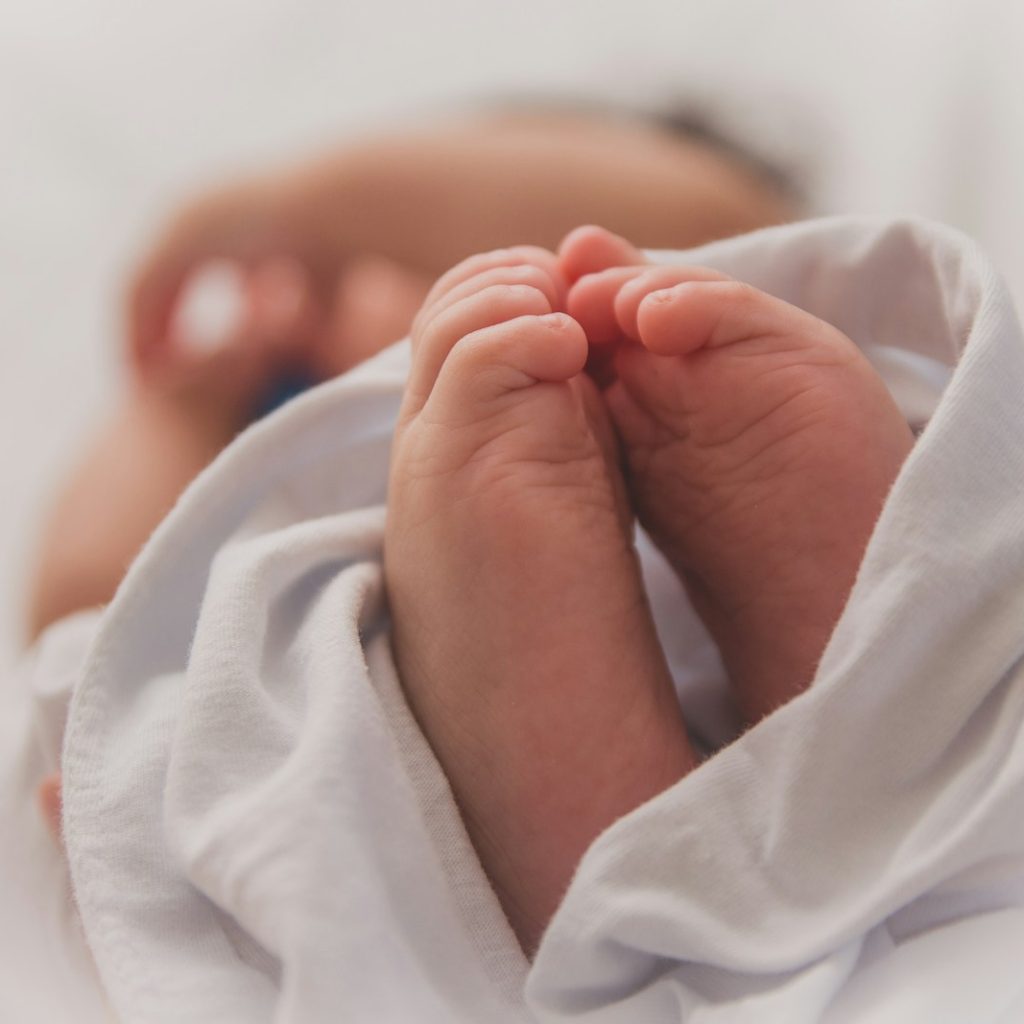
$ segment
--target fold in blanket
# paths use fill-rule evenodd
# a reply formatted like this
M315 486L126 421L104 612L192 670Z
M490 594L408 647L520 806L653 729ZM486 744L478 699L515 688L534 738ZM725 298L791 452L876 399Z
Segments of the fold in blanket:
M784 227L662 258L715 266L830 320L861 345L887 378L910 421L924 430L883 511L854 590L809 691L718 752L677 785L615 824L589 850L531 968L522 957L469 844L443 776L406 706L391 661L380 562L388 447L408 359L403 346L290 404L247 432L194 484L139 558L101 623L69 714L64 751L66 841L77 905L103 984L122 1021L143 1021L626 1022L864 1021L1007 1022L1024 1017L1019 951L1024 947L1024 485L1024 340L1004 290L974 246L953 232L924 224L839 220ZM688 715L709 748L727 743L731 727L721 713L722 673L679 588L644 547L652 600Z

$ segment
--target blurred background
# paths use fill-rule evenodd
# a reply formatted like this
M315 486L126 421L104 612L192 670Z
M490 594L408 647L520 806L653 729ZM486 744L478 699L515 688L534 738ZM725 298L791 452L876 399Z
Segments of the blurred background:
M6 664L17 651L21 598L35 534L48 497L120 385L124 285L135 261L175 207L206 185L312 153L400 119L425 117L471 100L506 96L591 98L640 106L678 101L706 111L734 136L797 174L808 188L810 210L819 213L917 214L946 221L976 236L1024 299L1024 255L1016 237L1024 216L1019 179L1024 171L1024 132L1019 113L1024 7L1009 0L862 0L857 4L746 0L634 0L623 6L575 0L519 0L515 5L446 0L418 4L393 0L175 0L174 4L128 0L0 0L0 480L0 655Z

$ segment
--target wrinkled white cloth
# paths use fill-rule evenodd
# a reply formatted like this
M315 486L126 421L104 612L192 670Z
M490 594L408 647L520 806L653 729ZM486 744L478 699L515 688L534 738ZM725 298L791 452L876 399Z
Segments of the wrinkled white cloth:
M1024 720L1024 436L1018 407L1024 391L1024 340L1007 296L985 260L964 237L932 225L838 219L784 227L660 258L716 266L832 321L866 349L921 436L883 511L851 598L809 691L738 739L724 705L722 668L671 574L641 538L646 581L688 720L704 747L720 750L686 779L615 824L589 850L531 968L520 952L465 836L445 779L405 704L391 662L380 562L388 446L409 356L405 345L290 404L240 437L188 491L139 558L89 639L76 638L84 666L58 688L38 666L31 683L48 708L77 680L64 738L65 834L72 885L99 985L123 1022L331 1021L643 1024L844 1021L1008 1024L1024 1017Z
M3 706L0 715L0 1021L21 1024L102 1024L112 1019L86 947L72 901L66 861L60 856L36 803L36 791L43 778L58 769L69 698L98 623L97 612L72 616L48 631L25 657L14 677L3 679Z

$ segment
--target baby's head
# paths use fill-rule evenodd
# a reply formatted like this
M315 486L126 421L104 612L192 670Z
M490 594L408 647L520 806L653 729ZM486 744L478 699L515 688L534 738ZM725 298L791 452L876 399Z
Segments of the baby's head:
M688 114L655 114L628 112L567 102L493 105L453 124L440 123L435 132L451 141L458 154L460 137L473 141L464 159L477 162L477 175L461 198L478 218L480 239L461 257L480 249L527 243L553 249L572 228L585 223L600 224L648 249L682 249L794 219L801 213L797 189L785 174L706 121ZM324 367L327 372L339 372L406 334L415 313L433 281L433 275L377 255L351 260L338 285L331 335L346 341L329 349L344 354L344 363ZM491 173L498 166L515 169L512 178ZM470 170L452 165L453 180Z
M582 101L555 100L497 105L481 114L478 131L499 141L529 140L534 147L546 143L564 158L563 178L574 186L575 201L590 208L579 211L574 223L598 223L648 249L682 249L794 219L802 215L802 192L791 171L775 164L735 132L719 125L714 116L686 106L666 106L654 111ZM516 240L552 245L569 230L564 212L552 207L551 237ZM545 184L529 177L524 184L554 193L564 184L558 174L551 174Z

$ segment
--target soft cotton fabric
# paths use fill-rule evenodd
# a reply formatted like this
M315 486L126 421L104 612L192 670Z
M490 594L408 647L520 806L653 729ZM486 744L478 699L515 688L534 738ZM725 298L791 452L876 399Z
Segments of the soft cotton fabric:
M287 406L242 436L191 488L148 545L95 629L65 637L84 664L33 675L37 707L75 689L64 741L65 831L72 886L101 991L122 1021L619 1022L1006 1022L1024 1017L1024 814L1024 543L1024 435L1018 414L1024 387L1024 340L1006 295L987 263L961 235L931 225L839 219L781 228L661 258L715 266L825 317L851 336L883 372L920 438L883 511L852 595L810 691L735 741L719 662L672 575L641 538L646 580L689 723L711 757L682 782L612 826L589 850L531 968L522 957L467 840L442 772L407 709L391 661L380 561L389 439L409 358L404 345ZM84 1003L90 984L81 949L70 949Z
M36 789L43 778L58 769L69 698L97 626L98 613L85 613L68 618L50 630L23 660L13 678L3 679L3 706L0 715L0 1020L14 1024L104 1024L112 1019L90 958L73 904L67 865L55 846L36 801Z

